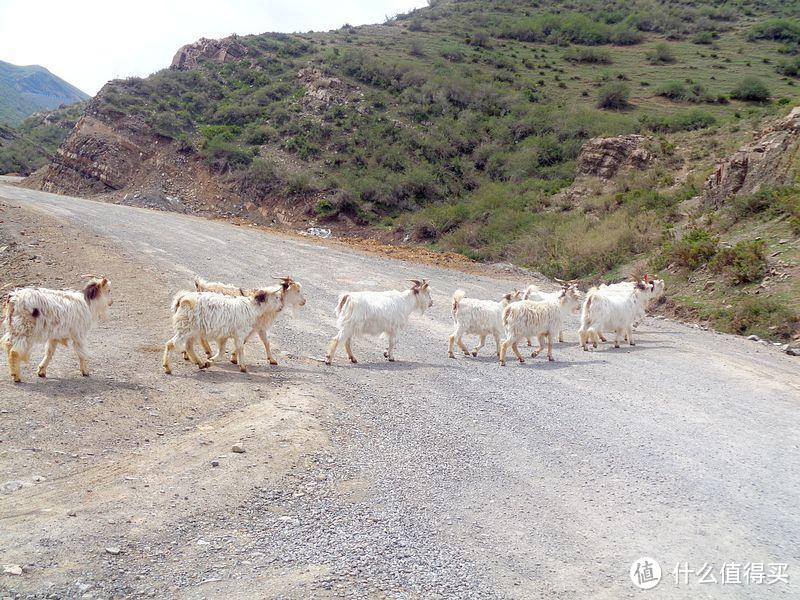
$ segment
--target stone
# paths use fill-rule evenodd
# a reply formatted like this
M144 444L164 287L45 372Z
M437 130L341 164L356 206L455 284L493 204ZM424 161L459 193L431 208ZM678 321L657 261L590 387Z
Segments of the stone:
M576 175L581 176L594 176L603 179L611 179L623 168L628 167L640 170L647 168L654 161L654 156L644 147L649 138L640 135L632 134L602 138L594 138L586 142L581 149L576 165Z
M704 185L703 196L707 206L716 207L720 206L733 197L752 194L767 186L789 184L792 160L795 153L791 150L800 146L800 107L795 107L788 116L759 132L755 141L742 147L731 156L719 163Z
M220 463L219 462L218 460L212 460L211 462L211 466L214 467L218 467Z
M3 573L5 574L18 576L23 574L23 570L20 565L12 564L6 564L3 568Z
M173 59L170 68L174 70L191 70L197 68L201 61L208 60L219 62L231 62L242 60L248 53L248 48L238 40L235 35L224 39L214 39L202 38L196 42L185 45L178 50Z
M241 444L234 444L230 450L234 453L245 453L245 450Z
M105 547L105 552L112 555L119 555L121 551L119 547Z
M756 335L749 335L747 339L751 341L755 341L757 342L761 339Z

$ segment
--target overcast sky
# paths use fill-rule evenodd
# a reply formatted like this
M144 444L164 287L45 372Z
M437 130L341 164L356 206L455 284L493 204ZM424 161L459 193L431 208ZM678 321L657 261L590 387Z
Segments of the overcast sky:
M178 47L202 37L220 38L235 33L242 35L269 31L288 32L324 31L337 28L346 23L354 25L381 22L387 17L428 4L425 0L216 0L139 0L131 2L115 2L111 0L0 0L0 60L19 65L38 64L90 94L96 93L107 80L131 76L146 76L169 65Z

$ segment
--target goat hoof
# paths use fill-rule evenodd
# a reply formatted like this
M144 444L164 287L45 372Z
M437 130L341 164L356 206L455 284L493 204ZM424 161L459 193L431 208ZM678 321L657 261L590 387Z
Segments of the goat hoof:
M166 369L164 370L166 375L172 375L172 370L170 369Z
M203 363L198 363L198 366L200 370L205 369L210 367L212 363L207 361Z
M325 361L325 363L327 366L331 366L332 364L332 363L331 359L327 358Z
M230 362L235 365L238 364L238 360L236 358L232 358L231 357Z
M88 371L86 372L81 372L81 375L84 377L89 377L90 373Z
M637 345L633 342L630 342L629 344L630 346L634 346Z
M507 366L506 365L506 364L503 360L501 363L500 361L500 366L503 367Z
M477 357L478 353L477 351L473 351L471 354L472 357Z
M352 357L351 356L350 361L353 364L357 364L358 362L356 358Z
M519 361L520 364L524 364L525 362L526 361L522 358L520 358Z
M46 372L45 370L40 368L40 369L37 370L37 375L41 378L45 378L46 376Z
M240 365L239 371L243 373L247 373L247 368L245 367L241 367Z
M389 357L388 360L390 362L395 362L395 359L393 357Z
M12 379L13 382L19 384L17 383L21 383L21 381L20 377L16 376L13 376Z
M615 343L614 346L614 348L618 348L616 349L620 348L620 345L617 343Z
M456 359L456 357L453 353L449 354L449 358L454 359Z
M269 360L269 364L274 366L279 364L278 363L277 360L271 359L273 360Z
M548 357L548 361L550 362L554 362L554 358L552 357Z

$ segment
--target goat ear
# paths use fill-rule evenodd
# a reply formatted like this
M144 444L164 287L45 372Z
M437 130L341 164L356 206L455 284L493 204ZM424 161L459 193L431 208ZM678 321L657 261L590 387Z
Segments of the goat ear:
M423 278L421 287L423 288L427 288L429 285L428 280Z
M265 302L267 297L267 292L266 292L262 290L260 291L259 291L255 294L254 299L258 304L261 304Z

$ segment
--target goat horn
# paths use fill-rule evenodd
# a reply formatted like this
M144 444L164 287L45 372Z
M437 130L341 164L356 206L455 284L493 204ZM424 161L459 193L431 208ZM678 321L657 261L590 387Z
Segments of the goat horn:
M412 282L415 286L419 286L423 283L419 280L415 279L407 279L407 281Z

